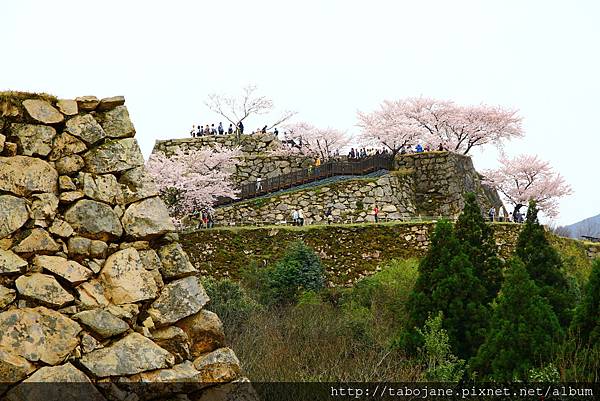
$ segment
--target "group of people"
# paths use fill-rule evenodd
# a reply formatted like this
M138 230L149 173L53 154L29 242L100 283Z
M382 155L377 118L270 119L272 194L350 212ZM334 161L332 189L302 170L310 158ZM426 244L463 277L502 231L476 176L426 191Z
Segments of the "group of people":
M191 128L190 135L193 137L198 137L212 135L225 135L225 130L221 121L218 125L215 129L215 124L207 125L209 124L203 125L193 125L192 130ZM227 131L228 134L233 134L234 130L233 124L229 124Z
M390 154L387 148L379 149L368 148L368 149L364 148L358 149L351 148L348 154L348 159L353 160L365 158L371 156Z
M400 148L400 154L410 154L417 153L428 152L432 151L432 147L428 144L427 143L424 147L423 145L419 143L419 144L415 145L414 150L412 145L405 145ZM440 151L447 151L447 149L441 142L435 150Z
M192 214L192 217L199 219L197 227L198 229L203 228L207 229L208 228L212 228L214 225L214 210L211 208L206 208Z
M496 207L491 207L488 211L488 217L490 222L498 221L499 222L508 222L523 223L525 216L518 210L520 209L515 209L512 214L507 213L506 209L502 205L496 214Z
M303 226L304 224L304 214L302 209L294 209L291 214L292 220L292 224L295 226Z

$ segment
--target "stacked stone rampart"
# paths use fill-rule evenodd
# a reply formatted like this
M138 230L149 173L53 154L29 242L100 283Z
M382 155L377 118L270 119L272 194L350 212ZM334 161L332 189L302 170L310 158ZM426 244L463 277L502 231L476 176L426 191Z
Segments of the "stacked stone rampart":
M153 152L161 152L169 156L179 150L184 152L220 146L228 148L240 147L240 152L233 177L234 182L238 185L255 182L259 176L263 179L285 174L308 167L314 161L311 157L302 155L290 155L283 151L283 146L273 133L259 133L250 135L242 135L239 139L234 135L209 135L193 138L162 140L157 140Z
M144 166L144 161L134 136L135 132L122 97L103 99L83 97L72 100L58 100L50 96L16 93L1 93L0 98L0 380L0 392L8 399L51 399L56 388L31 385L40 382L79 382L83 386L60 388L60 399L133 399L126 385L149 382L157 385L149 396L165 399L168 392L186 392L191 399L207 399L215 384L236 380L240 374L239 363L233 351L225 346L222 325L218 317L203 308L209 300L201 284L198 269L192 265L179 243L166 208ZM171 382L183 382L187 387L168 387Z

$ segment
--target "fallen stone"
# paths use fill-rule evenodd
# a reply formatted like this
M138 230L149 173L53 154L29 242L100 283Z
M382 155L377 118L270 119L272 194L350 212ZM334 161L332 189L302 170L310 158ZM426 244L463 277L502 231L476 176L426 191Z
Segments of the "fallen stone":
M0 250L0 274L5 274L22 273L27 265L27 262L10 250Z
M38 273L34 273L29 276L20 276L15 282L16 287L18 292L24 297L36 300L51 307L61 308L68 303L74 301L74 297L63 288L56 280L53 276Z
M123 195L120 184L118 182L115 176L111 174L101 175L95 175L88 173L80 173L79 178L79 182L83 183L83 190L86 196L92 199L114 205L123 203Z
M171 231L176 231L165 205L159 197L146 199L132 204L126 210L121 220L126 233L130 237L137 239L150 239L167 233Z
M108 347L93 351L83 356L80 360L81 364L98 377L104 377L128 375L132 375L146 371L166 368L174 365L174 357L167 351L161 348L149 339L138 333L133 332L124 338L114 343Z
M65 258L57 256L36 256L33 260L33 264L43 268L62 277L71 283L76 285L89 279L92 275L92 271L83 266L75 261L69 260Z
M100 309L95 309L81 312L74 315L73 318L103 338L109 338L123 333L129 329L129 325L124 321L104 310Z
M76 173L83 169L85 165L83 158L81 156L74 154L66 156L59 159L55 163L56 171L62 175L71 175Z
M57 189L58 173L50 164L38 158L23 156L15 156L13 157L0 157L0 191L10 192L18 196L28 196L34 192L56 193Z
M117 305L130 303L155 298L158 292L156 284L151 275L143 266L137 250L129 248L114 253L108 257L100 274L100 278L104 284L107 296L113 303Z
M29 212L27 206L27 202L23 199L9 195L0 195L0 238L3 238L15 232L25 224L29 218Z
M74 136L64 132L59 134L54 137L52 150L49 156L49 160L55 161L63 157L75 154L81 153L87 150L87 147L84 142Z
M70 116L78 114L78 110L77 101L73 100L62 99L57 101L56 105L60 111L61 112L65 115Z
M193 357L198 357L205 353L213 351L221 347L225 344L225 337L222 323L218 316L214 313L206 310L201 311L177 322L176 326L180 328L186 333L190 340L190 352Z
M202 286L198 277L187 277L172 282L165 286L162 290L159 297L152 304L148 312L158 327L164 326L175 323L179 320L196 313L210 300Z
M106 137L106 133L94 118L89 114L74 116L66 122L65 132L66 132L82 140L85 144L89 146L93 145L102 139Z
M98 174L112 173L127 170L144 165L144 160L136 140L132 138L109 141L87 152L84 156L87 172Z
M239 365L239 361L233 351L229 348L220 348L208 354L203 355L193 361L194 366L200 373L200 381L215 383L229 382L236 379L241 373L241 369Z
M82 97L77 97L75 100L77 103L79 109L83 111L91 111L95 110L99 103L98 97L94 96L80 96Z
M122 190L124 197L124 202L127 204L135 202L144 199L158 196L159 192L152 178L145 167L137 167L123 173L118 182L122 185Z
M102 113L98 113L96 117L109 138L122 138L133 137L135 134L134 126L130 120L126 106L117 106L117 107L109 111Z
M3 309L14 301L16 297L16 291L12 289L7 288L1 285L0 286L0 309ZM0 377L0 382L2 382L1 379Z
M24 238L17 246L13 247L13 251L20 253L35 253L56 252L61 249L60 245L56 243L49 233L45 230L41 228L34 228L27 237Z
M171 243L160 248L158 253L163 266L160 270L165 279L173 279L180 278L196 274L198 271L191 263L187 255L184 251L179 243Z
M17 355L13 355L6 351L7 350L0 349L0 381L1 385L11 383L15 383L25 378L35 370L35 366L22 357Z
M28 156L38 155L43 156L47 156L52 149L52 142L56 132L54 128L48 126L25 124L11 124L11 135L17 138L17 143L19 146L23 155Z
M15 309L0 313L0 349L8 350L11 354L23 357L32 362L42 361L47 364L55 365L61 362L78 344L77 334L82 330L78 324L60 313L43 307L29 308Z
M65 212L64 218L74 229L77 233L88 238L106 241L112 240L118 238L122 235L123 231L118 218L110 207L106 204L90 200L85 199L79 201Z
M113 109L116 107L124 105L126 99L122 96L113 96L115 97L110 97L101 99L99 104L97 108L97 111L105 111Z
M28 378L7 393L5 398L9 401L33 400L56 401L78 401L82 400L91 401L107 401L85 374L76 368L70 362L60 366L46 367L42 367ZM62 383L59 385L49 385L40 383Z
M32 195L33 201L31 205L30 218L33 219L53 219L58 211L58 207L59 201L57 197L52 193L43 193L41 194L36 194Z
M28 115L35 120L40 122L44 124L54 124L62 122L64 119L63 115L50 104L46 101L37 99L28 99L23 101L23 105Z

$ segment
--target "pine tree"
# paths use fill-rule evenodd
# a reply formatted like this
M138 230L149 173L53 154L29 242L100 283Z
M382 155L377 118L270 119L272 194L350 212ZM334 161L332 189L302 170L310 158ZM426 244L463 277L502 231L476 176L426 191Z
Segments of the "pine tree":
M474 268L475 274L481 281L486 291L486 303L491 302L496 296L500 288L502 279L502 262L497 255L497 247L495 241L493 227L485 222L476 198L475 193L467 193L465 197L465 206L455 225L455 232L463 250L468 257Z
M439 221L431 240L431 245L428 252L419 265L419 277L411 294L408 304L409 317L408 328L401 336L400 345L410 352L423 343L416 328L424 325L429 315L435 315L441 311L444 316L444 328L447 330L452 348L460 358L468 358L474 355L484 338L489 312L485 302L485 290L480 281L474 274L474 270L467 256L463 253L459 242L455 236L451 224L446 221Z
M556 250L551 246L546 237L544 227L539 224L537 217L538 210L534 202L530 202L525 225L519 236L517 243L516 254L523 262L529 275L539 288L541 297L545 297L557 316L562 327L565 328L569 326L576 301L576 297L571 290L563 270L563 265L560 257Z
M571 327L574 332L579 334L580 338L585 342L591 345L600 344L600 259L595 259L592 266L592 270L585 291L584 296L581 302L577 307L575 311Z
M550 357L548 351L553 341L563 335L556 316L546 299L540 296L539 289L530 278L522 262L518 258L514 258L509 261L505 279L497 298L490 325L485 341L471 362L471 372L476 372L479 377L499 381L511 381L517 379L526 379L529 370L538 366Z

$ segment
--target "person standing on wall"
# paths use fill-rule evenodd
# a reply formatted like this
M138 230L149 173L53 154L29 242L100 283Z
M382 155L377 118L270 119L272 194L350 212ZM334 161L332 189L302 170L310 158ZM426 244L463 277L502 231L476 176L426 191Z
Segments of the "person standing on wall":
M379 209L376 203L373 209L374 217L374 218L375 223L378 223L378 219Z
M238 130L241 136L242 134L243 136L244 130L244 126L241 120L238 124Z
M325 215L327 222L328 226L333 221L332 208L333 207L328 207L325 213Z
M488 213L490 221L490 222L494 222L495 220L495 208L493 206L489 209Z
M300 209L298 211L298 224L299 226L303 226L304 224L304 218L303 211L304 210Z
M298 212L295 208L292 213L292 218L293 224L294 226L298 225Z
M218 129L217 127L218 133L218 135L223 135L224 133L224 129L222 123L223 122L219 122Z

